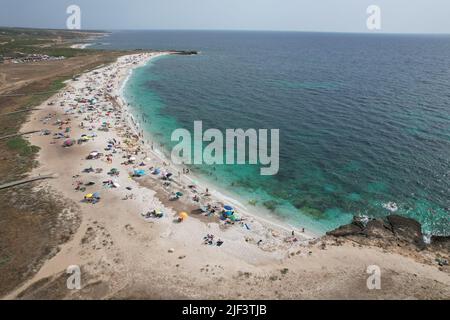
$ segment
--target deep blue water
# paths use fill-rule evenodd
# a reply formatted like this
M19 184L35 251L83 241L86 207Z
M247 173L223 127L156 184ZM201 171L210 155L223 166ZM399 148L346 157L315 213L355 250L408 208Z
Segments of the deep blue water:
M183 127L192 130L194 120L202 120L204 128L270 128L280 128L280 170L277 176L260 176L258 166L197 166L194 170L228 190L237 194L245 201L256 202L255 209L268 208L276 215L295 225L309 227L322 232L348 222L355 213L379 217L389 214L382 205L392 200L400 207L396 213L416 218L423 224L425 230L438 234L450 234L450 36L382 35L272 32L168 31L116 32L104 39L100 48L136 49L141 48L198 50L202 53L196 56L172 56L160 58L135 71L126 88L126 95L138 114L148 116L145 128L170 150L170 135L173 129Z

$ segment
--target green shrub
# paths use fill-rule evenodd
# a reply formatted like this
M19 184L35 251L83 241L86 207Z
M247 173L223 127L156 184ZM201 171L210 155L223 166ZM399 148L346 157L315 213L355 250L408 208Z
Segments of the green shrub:
M31 145L29 142L21 137L15 137L10 139L9 139L6 144L8 148L17 152L22 156L29 156L35 154L41 149L37 146Z

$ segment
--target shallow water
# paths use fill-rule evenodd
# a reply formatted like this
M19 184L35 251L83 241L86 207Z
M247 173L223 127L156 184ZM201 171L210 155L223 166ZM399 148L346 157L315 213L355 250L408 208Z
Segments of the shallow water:
M450 235L450 36L328 34L321 33L164 31L135 31L131 32L116 32L104 40L108 44L96 45L103 48L144 48L201 50L198 56L170 56L159 58L135 71L125 87L125 97L135 108L136 116L157 141L170 151L170 133L177 128L193 129L194 120L202 120L204 129L211 128L280 128L280 170L277 176L260 176L258 166L234 165L197 166L193 169L209 180L238 195L242 200L270 210L291 224L323 232L348 222L355 213L379 217L391 213L382 206L391 201L398 205L397 213L415 218L423 223L425 231Z

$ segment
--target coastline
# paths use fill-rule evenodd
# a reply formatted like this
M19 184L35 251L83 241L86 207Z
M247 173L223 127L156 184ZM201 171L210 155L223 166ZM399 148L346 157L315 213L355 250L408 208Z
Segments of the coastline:
M88 47L93 45L93 43L82 43L78 44L74 44L70 46L70 48L77 49L84 49L88 48Z
M88 42L81 42L77 43L70 45L70 48L75 49L85 49L91 46L93 46L97 43L95 41L103 38L107 36L109 34L107 33L102 32L95 35L92 35L84 39L83 41L90 41Z
M259 214L255 211L265 210L262 208L251 208L235 197L235 195L227 194L226 190L215 184L205 179L201 176L191 171L188 175L183 173L183 167L174 165L165 155L166 154L155 145L152 150L149 144L154 140L151 134L140 128L140 124L133 118L133 105L126 100L124 90L135 69L144 67L154 59L163 56L173 54L170 52L166 52L159 55L152 57L130 69L125 77L121 79L119 89L117 95L117 99L119 104L130 116L128 124L134 131L135 134L141 136L146 152L154 156L159 158L160 161L168 163L171 170L180 173L180 178L185 186L196 184L202 189L208 189L210 194L217 200L215 202L219 202L231 205L240 213L245 216L248 216L260 221L268 226L283 230L288 233L294 232L304 240L313 240L319 238L324 235L312 230L304 228L304 232L298 227L292 226L286 222L272 214L267 210L263 214Z
M175 188L184 192L186 198L173 202L160 196L169 195L169 190L161 186L162 179L149 174L143 178L135 179L130 176L132 168L120 164L121 159L116 155L111 164L102 159L89 162L84 158L95 149L100 152L113 139L124 142L128 141L127 146L118 147L118 153L126 158L125 154L135 154L139 159L135 162L150 160L153 166L164 166L165 159L157 153L140 146L139 132L135 132L127 107L120 97L120 89L132 69L142 66L154 57L173 52L144 53L122 56L114 63L82 74L75 80L68 80L64 89L50 98L31 114L31 120L22 127L22 131L37 130L49 130L53 134L69 126L71 139L80 137L83 132L88 133L95 130L96 135L86 143L65 148L61 145L65 139L52 141L52 136L37 133L30 136L30 142L41 148L38 158L39 165L32 174L40 175L50 172L56 175L56 179L43 182L41 187L55 190L55 196L64 197L77 204L70 212L80 212L82 221L80 229L58 254L47 262L34 277L10 294L7 298L15 295L32 283L65 269L68 261L85 260L83 241L86 231L92 229L92 223L98 221L98 212L111 213L128 212L127 217L113 217L124 221L125 227L130 220L140 225L133 227L145 234L146 226L159 224L158 229L177 229L177 234L167 231L159 233L162 238L175 237L174 241L168 251L183 249L186 238L200 248L204 247L202 238L207 234L214 234L216 238L224 242L217 253L219 261L227 261L236 267L245 264L278 264L288 253L309 244L310 239L297 231L293 238L291 229L246 213L236 208L243 221L235 224L221 223L217 216L207 217L191 214L189 218L181 223L174 223L179 211L200 206L190 199L192 195L186 185L191 181L189 177L182 177L183 182L175 184ZM95 181L94 189L101 193L101 200L93 209L91 204L82 203L83 197L92 187L83 192L76 190L75 186L80 182ZM87 111L72 100L83 94L87 97L93 95L97 98L104 97L103 108ZM119 168L121 175L113 179L121 187L112 189L101 188L102 181L110 178L105 174L112 167ZM153 208L164 211L164 218L159 219L145 218L141 215ZM111 121L108 132L100 132L96 126L106 113ZM83 174L83 169L90 166L102 168L102 174ZM112 78L109 82L104 79L99 82L105 87L99 87L97 82L99 77L106 74ZM168 250L166 243L156 249L161 253ZM106 111L109 100L118 105ZM84 92L91 86L95 87L96 94L89 88L89 95ZM171 170L175 168L169 164L161 170ZM139 152L132 151L137 145ZM127 247L127 241L123 241L123 245ZM246 252L246 256L242 258L242 252ZM136 251L138 257L143 253ZM79 261L75 264L87 264ZM86 120L91 124L86 127Z
M68 80L65 88L35 109L21 131L43 130L29 136L29 142L41 148L37 159L40 165L33 171L33 175L56 173L58 178L42 182L35 187L57 197L70 199L61 216L79 216L81 221L79 228L51 259L47 260L34 276L6 296L6 299L39 297L39 288L66 281L65 271L69 265L79 265L82 271L82 291L72 291L62 286L58 292L65 298L142 298L165 299L188 298L192 299L219 298L259 299L353 297L420 297L425 291L411 294L411 280L418 288L430 283L441 288L436 296L443 297L447 294L448 276L434 266L417 262L415 257L386 252L382 248L356 246L355 242L323 237L315 241L293 241L289 230L277 228L249 215L246 221L251 227L251 231L238 224L222 224L216 218L193 214L180 224L174 221L180 210L198 204L187 201L193 193L181 183L172 182L171 187L184 191L184 195L180 200L172 202L166 199L171 190L163 185L164 180L151 174L135 179L129 175L144 160L146 173L150 166L163 168L164 159L144 150L138 128L131 128L128 108L122 100L123 108L119 105L120 89L130 70L143 65L156 54L141 53L120 57L116 62L80 75L76 80ZM383 292L366 291L366 268L368 264L377 264L383 267L386 278ZM60 132L75 140L84 134L93 136L86 141L64 148L62 145L66 138L57 139ZM94 150L112 154L110 163L105 157L88 161L85 157ZM99 191L101 198L97 204L83 202L84 194ZM146 218L141 215L152 208L164 211L163 218ZM210 234L223 241L221 246L204 244L203 236ZM112 139L120 141L113 150L103 151ZM118 168L120 175L111 177L106 173L113 168ZM134 164L123 164L132 154L136 157ZM82 171L89 167L102 170L98 173ZM116 182L120 187L109 187L104 181ZM97 100L89 106L88 100L92 98ZM49 130L52 134L44 134L44 130ZM85 190L76 190L81 185Z

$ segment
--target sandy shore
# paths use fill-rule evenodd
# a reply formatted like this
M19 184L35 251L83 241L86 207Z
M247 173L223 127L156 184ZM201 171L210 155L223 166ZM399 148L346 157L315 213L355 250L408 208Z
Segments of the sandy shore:
M59 197L65 197L74 201L74 208L67 208L64 214L81 216L81 225L71 240L61 247L59 253L45 263L36 275L6 298L12 298L31 285L63 273L70 264L82 267L83 288L103 286L101 291L78 293L68 290L68 297L79 294L85 298L139 297L152 298L261 298L401 297L420 297L421 292L415 294L406 287L413 280L420 286L430 281L439 283L437 296L449 294L444 289L450 285L449 277L432 266L422 264L411 258L387 253L377 248L364 248L349 244L332 246L327 250L309 242L313 236L298 231L292 236L290 228L247 212L242 204L232 202L242 220L233 224L220 220L217 214L207 215L196 209L208 203L219 206L232 200L210 188L208 196L205 185L192 186L194 179L180 168L174 166L154 147L142 142L151 139L142 135L121 95L121 88L131 70L144 64L153 58L169 52L141 53L120 57L117 62L84 74L75 80L68 81L66 88L38 108L22 130L49 130L30 137L30 142L41 148L38 159L40 165L32 174L56 174L59 178L46 181L38 188L49 188ZM369 291L366 286L366 267L372 264L380 264L389 276L387 292ZM85 194L99 192L100 201L94 204L83 201ZM85 134L86 142L63 148L63 142L69 139L80 140ZM163 218L142 216L153 209L164 212ZM180 211L188 211L189 217L179 224L176 220ZM86 160L87 156L94 151L103 153L98 159ZM173 192L182 192L183 196L175 201L168 200ZM133 170L145 170L146 176L133 178ZM204 236L215 235L210 245L204 243ZM112 168L118 169L119 175L108 175ZM171 179L163 179L163 174L172 173ZM159 168L159 174L151 174L155 168ZM83 172L91 167L94 172ZM198 203L192 197L199 197Z
M197 203L186 201L186 197L181 198L182 205L174 206L183 211L183 205L192 208L189 211L195 210L208 204L219 204L219 208L225 204L233 206L242 218L243 222L247 222L250 218L253 223L263 224L260 226L273 231L292 235L293 230L297 241L301 241L305 242L316 239L322 235L311 230L300 229L289 225L283 221L278 219L274 216L269 218L270 214L266 209L264 215L255 212L264 208L253 209L251 205L246 205L233 196L225 194L225 191L210 183L205 181L202 177L197 175L191 171L187 174L183 167L174 165L169 158L166 157L164 152L157 143L153 143L153 138L144 130L139 126L143 124L133 117L132 107L125 100L123 90L134 69L147 63L150 59L171 53L156 54L149 58L144 57L142 61L136 63L126 74L119 74L119 79L117 88L112 88L112 94L115 102L125 116L128 129L132 131L140 142L139 150L146 158L141 157L142 163L149 159L153 165L164 172L169 172L175 175L171 179L178 188L163 188L171 193L178 191L184 192L191 186L196 186L194 192L190 194L191 198L196 195L200 198ZM149 179L143 178L138 181L142 185L146 184L150 189L154 189L154 184L148 185ZM166 192L165 196L161 195L160 199L168 199L170 195ZM164 202L169 207L174 207L173 203ZM248 231L251 223L246 223ZM205 197L206 191L210 195ZM136 165L135 168L140 169Z
M70 46L71 48L76 49L85 49L93 44L91 43L81 43L79 44L75 44Z

